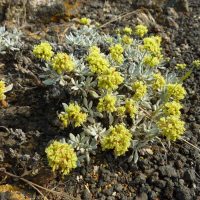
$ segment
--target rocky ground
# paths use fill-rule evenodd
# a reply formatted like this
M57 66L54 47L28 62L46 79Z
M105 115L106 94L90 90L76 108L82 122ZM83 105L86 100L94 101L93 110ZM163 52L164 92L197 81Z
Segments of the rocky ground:
M32 45L42 38L62 43L63 32L74 26L77 17L86 16L100 23L102 31L107 32L116 28L128 25L132 27L139 22L145 23L149 28L151 33L160 34L163 38L163 48L165 55L172 59L165 67L173 67L177 63L184 62L188 64L200 57L200 1L196 0L162 1L158 3L154 1L115 0L107 1L93 0L95 1L83 1L77 13L66 16L62 15L54 17L50 23L46 23L47 18L38 20L35 24L30 19L23 30L26 35L24 49L18 54L0 57L0 77L5 77L14 83L14 88L8 98L9 104L8 108L0 110L0 149L4 154L4 160L0 165L12 173L20 175L26 172L24 177L29 180L45 187L54 188L58 191L69 193L75 197L56 197L47 192L48 199L74 199L125 200L166 200L170 199L181 200L195 200L200 199L200 152L193 147L183 142L179 141L164 149L161 144L154 144L152 148L153 154L148 154L141 152L140 158L137 164L129 164L126 157L115 159L111 153L99 152L92 160L91 165L76 169L72 174L63 179L52 174L47 165L44 149L50 140L55 138L59 128L55 125L56 111L60 109L60 103L67 97L61 92L59 96L54 95L56 88L46 88L42 86L37 76L40 70L31 53ZM200 146L200 71L196 70L190 78L185 83L188 95L184 103L183 115L187 124L187 129L185 139L196 146ZM1 184L9 183L17 185L32 195L31 199L40 199L41 197L28 186L18 179L2 176ZM113 21L118 16L123 14L123 17ZM5 24L10 25L8 18Z

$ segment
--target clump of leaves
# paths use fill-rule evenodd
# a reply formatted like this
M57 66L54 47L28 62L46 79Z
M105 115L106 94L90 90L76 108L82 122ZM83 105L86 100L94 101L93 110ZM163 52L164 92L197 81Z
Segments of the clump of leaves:
M178 139L183 135L185 130L181 115L180 109L183 107L180 102L186 95L186 91L182 84L187 75L179 79L174 72L170 72L164 68L164 58L162 54L161 41L161 37L157 36L151 36L143 38L147 32L147 28L142 25L135 28L135 31L128 27L121 31L113 37L109 35L104 35L99 32L93 27L85 26L81 29L69 34L66 38L66 43L74 48L83 48L87 50L85 54L79 59L73 55L66 55L71 62L65 62L61 59L57 64L53 61L57 58L52 54L52 58L46 63L45 74L41 75L44 80L44 84L57 84L65 88L70 95L70 100L69 104L63 104L65 112L61 111L58 115L62 127L66 128L66 138L69 135L68 143L70 143L78 155L78 161L79 165L83 164L85 159L89 164L90 158L90 154L94 154L98 146L101 146L103 150L112 149L116 157L123 155L128 151L132 151L129 161L137 162L138 158L138 150L153 141L165 138L170 141L174 141ZM129 37L128 42L124 42L124 36ZM70 126L74 132L67 134ZM64 65L71 65L70 69ZM73 109L69 109L70 105L73 105ZM79 125L79 129L75 128Z
M22 41L21 40L22 33L16 29L14 29L11 31L7 31L5 27L0 27L0 54L4 54L9 51L19 51L21 46L23 45Z

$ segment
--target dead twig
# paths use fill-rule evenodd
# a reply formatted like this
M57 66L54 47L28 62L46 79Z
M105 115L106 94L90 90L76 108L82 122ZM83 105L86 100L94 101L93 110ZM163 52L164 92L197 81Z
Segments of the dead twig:
M182 138L179 139L184 142L197 150L200 151L200 148L194 145L186 140Z
M137 10L135 11L135 10L127 13L124 13L121 15L107 22L100 26L100 28L102 28L108 25L109 24L110 24L120 19L124 18L137 12Z
M40 191L40 189L44 190L53 194L53 195L60 196L64 197L69 200L77 200L77 199L71 196L66 193L62 192L63 193L55 191L54 191L50 189L44 187L30 181L26 179L21 177L21 176L16 175L9 172L7 172L5 168L0 168L0 172L4 173L4 174L14 178L16 178L26 183L34 189L45 199L47 199L44 194Z

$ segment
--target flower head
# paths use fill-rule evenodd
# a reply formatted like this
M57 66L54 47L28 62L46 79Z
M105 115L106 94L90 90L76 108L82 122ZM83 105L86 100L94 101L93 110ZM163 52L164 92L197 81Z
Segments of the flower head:
M186 95L186 91L184 87L183 88L182 84L174 83L176 84L168 84L167 87L167 91L170 98L171 96L174 100L178 101L184 99L185 95Z
M128 35L131 35L132 33L132 29L129 27L125 27L123 30L124 33Z
M127 45L131 45L133 43L133 39L127 35L123 35L122 38L122 42Z
M125 115L126 110L125 106L121 106L117 107L116 113L117 111L117 116L122 117L126 116Z
M100 112L106 111L106 112L110 113L116 111L116 109L115 105L117 100L116 96L110 95L112 94L108 94L103 97L99 99L99 102L97 106L97 110Z
M122 77L120 72L116 71L115 68L110 68L98 76L98 84L99 88L105 89L109 91L110 91L114 90L118 88L118 84L119 85L123 82L124 78Z
M6 98L5 94L6 90L5 82L1 80L0 83L0 101L7 99Z
M75 64L71 57L65 53L57 53L52 60L52 68L59 74L63 73L64 72L70 72L74 70Z
M145 56L143 61L145 65L147 65L151 67L154 67L160 64L160 58L156 56L148 55Z
M77 156L72 147L72 146L66 143L62 143L58 141L55 141L47 147L45 151L46 152L49 164L53 171L60 170L63 175L65 175L69 174L71 170L77 167Z
M112 125L108 131L109 132L108 135L105 135L102 140L101 143L102 149L105 150L110 149L114 149L114 152L115 156L120 156L127 152L129 147L130 147L131 143L131 139L132 135L128 129L123 125L125 124L118 124L113 127L112 128Z
M84 17L80 19L80 24L85 25L89 25L91 22L92 21L88 18L87 18Z
M153 89L154 90L158 90L163 88L166 83L166 82L163 76L159 73L155 73L153 76L154 80L153 78L153 85L152 83Z
M138 109L134 100L132 99L128 99L125 101L125 105L126 111L130 116L133 120L134 119L136 114L138 110Z
M52 46L47 42L42 42L38 45L34 46L33 53L35 57L42 59L46 61L50 61L51 57L52 59L53 54L54 54L52 50Z
M180 116L181 113L180 110L182 107L182 106L179 102L173 101L171 102L169 102L165 103L164 108L163 110L166 115L173 115Z
M185 69L187 65L184 63L180 64L176 64L176 68L181 70Z
M152 54L152 55L160 57L161 53L161 37L157 36L150 36L152 37L147 37L143 39L143 43L144 43L141 47L141 49L145 50Z
M61 112L58 116L64 127L67 127L68 126L70 122L76 127L78 127L82 125L87 119L87 114L82 112L81 111L81 107L79 105L72 103L70 103L69 106L65 107L65 112Z
M121 44L116 44L114 45L109 48L111 57L113 61L114 61L118 64L122 64L124 60L124 58L123 54L124 50Z
M147 92L147 86L143 83L145 82L140 81L136 81L132 86L132 87L135 91L135 93L133 97L134 100L140 100L144 97Z
M87 58L86 59L88 62L90 70L94 73L100 74L108 69L110 65L107 59L106 59L104 54L100 53L100 49L97 47L95 46L91 46L89 50L89 54Z
M161 134L167 137L167 139L174 141L180 138L183 134L185 130L184 125L185 124L184 122L180 120L179 116L170 115L170 116L160 118L158 122L157 121L157 125L161 132Z
M142 25L137 25L135 28L135 34L139 36L139 37L143 37L148 31L148 28L146 26Z
M200 60L198 59L199 60L195 60L191 63L197 68L200 68Z

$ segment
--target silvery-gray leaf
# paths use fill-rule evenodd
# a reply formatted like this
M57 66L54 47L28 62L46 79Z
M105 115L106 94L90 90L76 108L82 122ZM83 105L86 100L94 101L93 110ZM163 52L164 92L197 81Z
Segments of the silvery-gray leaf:
M88 106L90 110L91 109L93 105L93 102L91 100Z
M54 79L47 79L43 81L43 84L48 85L53 85L58 81Z
M151 105L150 102L144 101L143 102L142 100L141 105L148 109L151 109Z
M84 97L83 99L83 103L86 108L88 108L88 102L87 98Z
M69 136L72 141L76 142L76 137L71 133L70 132Z
M134 154L134 163L137 163L139 157L137 149Z
M131 148L134 150L137 146L139 141L137 140L132 140L131 143Z
M95 120L93 118L89 117L86 119L91 123L95 123Z
M11 89L12 91L13 85L14 84L9 84L11 85L6 86L5 91L6 92L10 91Z
M90 89L89 93L92 97L97 98L99 98L99 96L95 91L91 90Z
M109 114L109 123L110 125L113 124L114 120L114 118L112 114L110 112Z
M133 154L131 154L128 159L129 164L133 159Z

